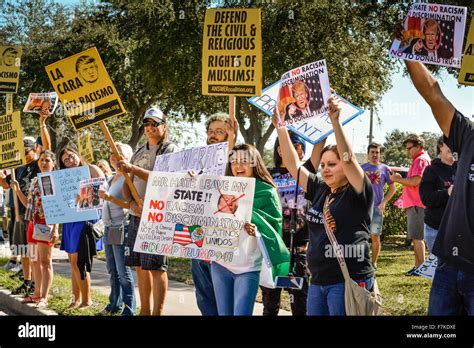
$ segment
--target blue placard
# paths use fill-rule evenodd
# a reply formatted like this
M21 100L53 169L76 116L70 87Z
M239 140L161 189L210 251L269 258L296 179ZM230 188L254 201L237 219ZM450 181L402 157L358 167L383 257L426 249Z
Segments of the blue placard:
M40 188L43 207L47 224L54 224L94 220L99 218L97 210L82 211L80 212L76 211L76 198L79 193L80 185L80 181L90 179L90 172L88 166L83 166L67 169L59 170L38 174L38 180Z

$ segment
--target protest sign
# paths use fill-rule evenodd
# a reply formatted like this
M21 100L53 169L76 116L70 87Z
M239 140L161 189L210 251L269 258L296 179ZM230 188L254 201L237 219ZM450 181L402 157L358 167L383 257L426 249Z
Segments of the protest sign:
M0 93L17 93L19 81L21 60L22 50L22 46L0 46Z
M153 171L186 173L189 171L193 170L201 174L225 176L227 161L227 156L228 142L222 142L224 143L213 144L206 146L198 147L173 153L157 156Z
M54 92L49 93L30 93L27 101L24 107L23 112L28 113L38 113L38 114L42 112L47 111L49 115L53 114L53 113L57 106L58 100L57 94Z
M230 95L249 96L260 95L262 87L262 52L261 29L261 9L206 9L203 38L202 77L202 95Z
M238 253L240 240L240 233L244 233L243 225L251 219L255 184L255 178L230 177L201 175L192 178L186 174L156 172L152 172L149 177L140 224L135 244L134 251L138 252L225 262L231 262Z
M26 164L23 141L23 130L20 118L20 112L13 112L15 113L0 116L0 169L18 167Z
M90 179L90 174L88 166L83 166L67 169L57 170L50 172L38 174L38 178L45 217L47 224L53 224L93 220L98 219L98 214L97 210L80 211L76 211L76 200L79 193L80 185L81 181Z
M471 20L471 22L468 35L462 60L461 69L458 78L458 82L461 84L470 85L474 85L474 20Z
M96 48L94 47L49 65L45 68L49 78L63 106L66 113L76 130L88 127L109 118L126 113L121 100L104 66Z
M327 117L322 119L317 117L318 118L312 118L304 122L293 125L287 125L288 129L297 134L312 144L316 144L329 136L333 131L332 125ZM253 97L248 99L249 102L270 116L272 116L273 110L277 106L280 82L277 82L264 89L260 97ZM336 94L338 103L341 107L340 119L342 124L344 125L363 113L365 111L352 104L345 99Z
M90 133L86 131L78 135L78 151L82 158L85 160L89 163L93 163L94 161L94 157L91 139L91 135Z
M433 280L436 269L438 264L438 259L436 255L430 254L426 260L415 270L415 274L424 277L428 279Z
M325 60L321 60L297 68L287 72L281 77L277 110L280 117L278 124L278 128L284 127L288 125L298 126L314 118L320 118L329 121L326 103L331 94L329 84L329 80Z
M82 180L80 183L79 198L78 198L76 210L81 211L93 210L102 209L104 201L99 197L99 189L107 188L107 183L106 178L92 178L94 179Z
M423 3L416 3L411 5L410 9L404 23L404 27L405 31L402 40L395 39L390 48L390 55L406 60L423 62L423 63L460 68L462 48L467 12L467 8L457 6Z

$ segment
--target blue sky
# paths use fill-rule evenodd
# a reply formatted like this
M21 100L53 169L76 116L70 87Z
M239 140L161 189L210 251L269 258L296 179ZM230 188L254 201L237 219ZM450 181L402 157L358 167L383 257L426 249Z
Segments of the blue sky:
M374 137L374 141L383 143L386 134L396 128L405 131L420 133L425 131L441 133L429 107L416 90L408 76L402 76L402 72L393 74L392 88L383 96L379 106L378 116L381 120L381 125L376 124L374 116L374 125L373 129ZM444 72L438 79L441 88L446 97L451 101L456 108L466 116L471 117L474 115L474 86L463 86L458 89L458 84L456 79ZM350 140L354 139L353 148L358 152L363 152L368 143L367 137L369 133L369 124L370 116L368 110L365 113L345 126L346 132ZM331 136L328 141L330 141L335 137Z

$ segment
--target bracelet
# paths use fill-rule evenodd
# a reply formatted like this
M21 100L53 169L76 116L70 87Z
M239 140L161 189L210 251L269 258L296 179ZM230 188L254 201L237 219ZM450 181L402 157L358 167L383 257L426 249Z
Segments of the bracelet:
M44 129L48 127L44 124L45 125L40 125L40 129Z

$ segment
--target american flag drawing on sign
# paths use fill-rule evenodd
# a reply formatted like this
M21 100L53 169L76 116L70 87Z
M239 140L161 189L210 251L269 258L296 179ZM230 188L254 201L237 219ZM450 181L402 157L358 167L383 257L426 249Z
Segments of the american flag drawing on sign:
M176 243L184 246L193 243L199 247L202 247L203 241L204 239L203 230L200 225L195 225L189 226L181 224L176 224L173 239L173 244Z
M454 57L454 37L455 21L440 21L439 23L441 30L441 39L440 46L438 49L438 57L448 59Z
M309 88L310 92L310 109L313 110L319 110L324 104L323 96L322 91L320 80L318 75L316 75L306 80L305 81L305 82Z

